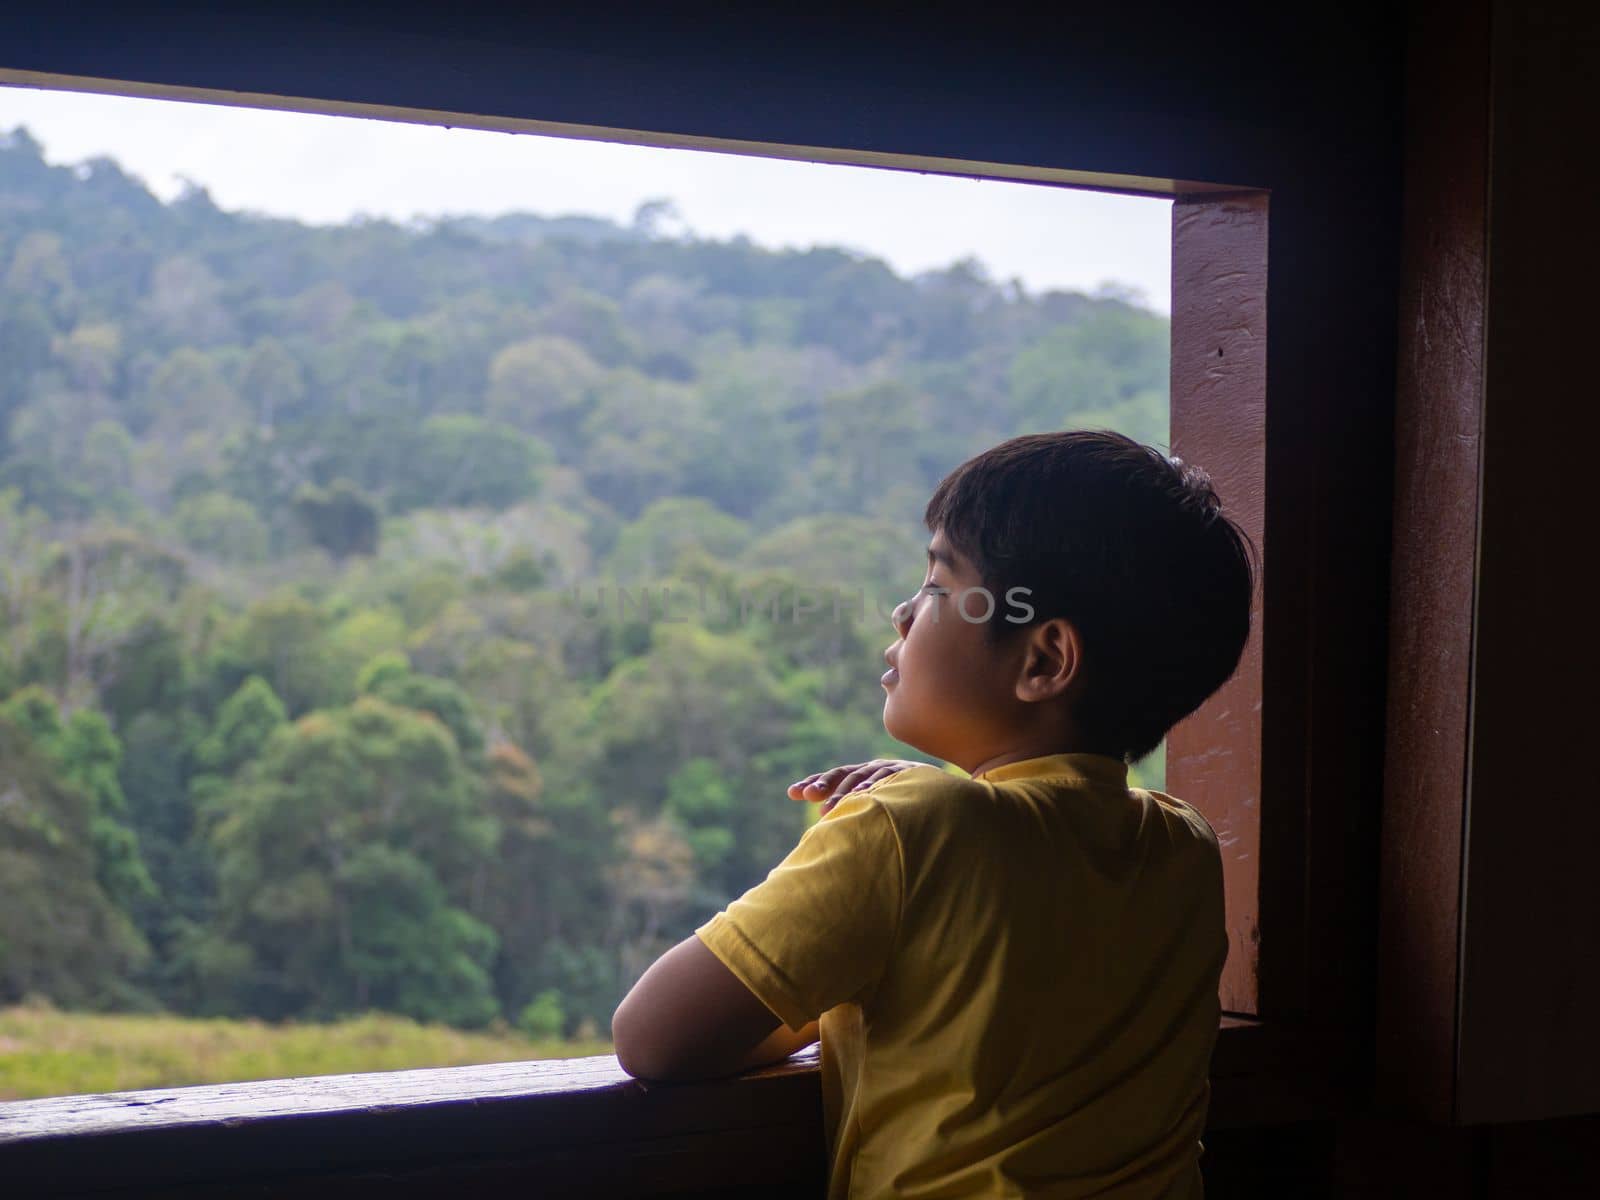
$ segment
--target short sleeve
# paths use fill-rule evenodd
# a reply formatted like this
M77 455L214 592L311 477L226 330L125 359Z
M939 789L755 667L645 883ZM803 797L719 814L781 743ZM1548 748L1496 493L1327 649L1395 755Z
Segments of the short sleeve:
M695 930L702 942L790 1029L797 1031L835 1005L864 996L880 978L898 935L903 897L904 866L899 839L882 802L866 794L847 797L804 832L794 849L760 882Z

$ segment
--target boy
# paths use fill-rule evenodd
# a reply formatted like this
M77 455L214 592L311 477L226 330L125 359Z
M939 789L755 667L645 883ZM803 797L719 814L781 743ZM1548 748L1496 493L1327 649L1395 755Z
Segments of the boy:
M962 464L940 483L924 513L931 536L925 585L894 610L883 721L892 737L965 770L967 777L896 759L836 768L791 784L791 797L827 799L821 817L770 874L652 965L619 1006L612 1026L619 1062L632 1074L661 1079L706 1078L776 1061L819 1039L830 1200L877 1196L1198 1197L1210 1057L1219 1023L1218 982L1226 951L1221 864L1215 833L1195 809L1163 793L1127 787L1127 769L1233 674L1245 644L1253 589L1252 550L1200 471L1115 433L1070 430L1014 437Z

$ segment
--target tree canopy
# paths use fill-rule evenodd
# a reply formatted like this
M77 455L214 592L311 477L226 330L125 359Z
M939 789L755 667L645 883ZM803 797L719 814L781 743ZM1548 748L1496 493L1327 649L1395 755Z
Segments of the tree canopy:
M55 166L24 129L0 134L0 878L0 1003L41 995L64 1005L320 1019L373 1008L470 1027L501 1019L540 1033L604 1030L618 998L653 958L772 868L815 814L784 795L788 781L838 762L909 752L882 731L879 675L889 607L922 578L925 498L947 470L1004 436L1070 425L1109 426L1165 442L1168 322L1118 294L1032 293L968 260L911 278L846 249L780 250L684 235L669 206L647 206L632 223L530 214L320 226L220 209L200 187L164 204L110 159Z

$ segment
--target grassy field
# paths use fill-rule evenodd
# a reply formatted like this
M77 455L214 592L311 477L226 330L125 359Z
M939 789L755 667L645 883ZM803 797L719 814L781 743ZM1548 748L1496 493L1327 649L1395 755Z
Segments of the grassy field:
M51 1096L288 1077L587 1056L612 1052L609 1041L534 1041L513 1033L465 1033L445 1027L420 1025L405 1018L375 1014L333 1023L276 1026L252 1020L68 1013L44 1008L0 1007L0 1101Z

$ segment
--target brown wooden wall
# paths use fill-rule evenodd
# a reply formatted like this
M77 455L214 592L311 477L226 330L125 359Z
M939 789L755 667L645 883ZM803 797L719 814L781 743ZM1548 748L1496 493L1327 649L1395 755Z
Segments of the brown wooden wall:
M1587 357L1600 246L1596 225L1592 82L1600 68L1600 22L1591 6L1535 0L1478 0L1416 7L1410 49L1405 260L1400 341L1391 663L1382 882L1378 1103L1438 1121L1521 1123L1600 1111L1600 878L1591 859L1600 843L1600 812L1583 781L1585 740L1600 712L1593 693L1600 660L1591 631L1597 604L1584 583L1600 540L1588 526L1587 470L1577 462L1600 437L1600 414Z
M1595 556L1600 551L1589 457L1600 441L1600 401L1588 352L1594 344L1600 262L1594 87L1600 68L1600 20L1591 4L1496 0L1492 11L1489 237L1478 571L1465 882L1459 1114L1467 1121L1508 1121L1600 1111L1600 811L1587 778L1599 709L1600 645L1596 638Z

